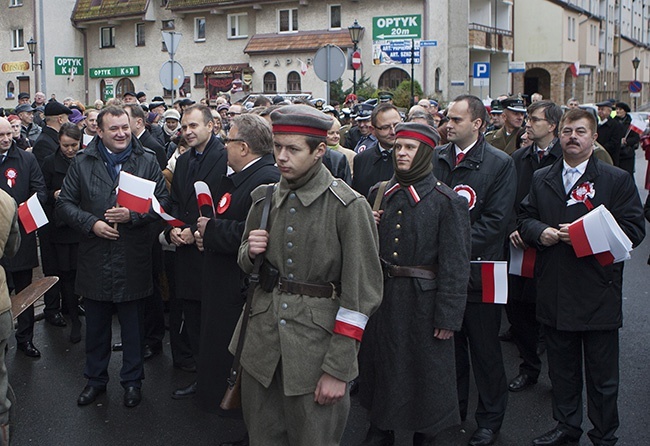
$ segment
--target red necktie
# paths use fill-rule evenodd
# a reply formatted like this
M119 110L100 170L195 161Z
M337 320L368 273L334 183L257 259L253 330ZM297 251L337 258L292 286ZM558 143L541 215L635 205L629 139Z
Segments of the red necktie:
M541 162L543 160L545 153L545 152L540 150L539 152L538 150L539 161Z
M457 165L464 159L465 155L462 151L461 154L460 152L456 157L456 165Z

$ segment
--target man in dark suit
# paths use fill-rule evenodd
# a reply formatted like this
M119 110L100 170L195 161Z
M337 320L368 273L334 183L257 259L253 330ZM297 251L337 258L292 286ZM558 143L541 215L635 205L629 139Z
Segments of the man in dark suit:
M229 165L235 172L229 176L223 176L214 197L217 208L214 218L200 217L198 221L197 242L204 247L202 313L200 352L197 366L197 402L201 408L210 412L219 412L219 403L224 391L233 357L227 349L240 315L243 301L242 290L246 288L244 281L245 275L237 265L237 255L248 211L252 203L251 192L259 185L277 182L281 176L274 164L272 131L266 120L256 115L249 114L235 117L232 121L226 144Z
M487 112L481 100L474 96L465 95L457 97L448 111L448 144L435 151L433 159L433 172L437 178L468 199L471 224L471 261L501 261L506 259L505 252L507 233L507 223L514 208L516 175L514 164L510 156L487 143L481 132L488 119ZM461 331L455 335L457 384L461 419L466 417L468 405L470 377L470 357L478 393L478 404L475 416L477 427L469 442L469 446L487 446L495 442L504 418L507 404L508 391L500 344L498 338L502 311L501 306L482 302L481 265L472 265L467 305Z
M137 137L141 144L145 147L153 151L160 166L162 172L167 166L167 158L165 148L146 128L146 117L143 110L139 104L128 104L123 107L129 116L131 130L134 136Z
M19 204L24 203L36 192L42 205L46 203L46 189L42 173L34 156L30 153L18 148L12 138L11 131L11 126L6 119L0 117L0 188L6 192ZM20 225L21 244L19 250L13 258L3 257L0 261L0 267L4 267L8 275L9 288L18 293L31 284L33 268L38 267L36 232L26 234L24 228ZM33 345L34 309L31 305L18 318L18 323L16 334L17 348L30 357L40 357L40 351Z
M623 263L592 256L576 257L568 227L570 223L587 214L593 208L604 204L635 247L643 240L645 233L643 210L633 178L626 172L599 161L592 153L596 137L596 120L589 112L575 108L565 114L560 124L560 141L563 152L563 161L535 172L529 194L520 205L519 231L524 242L538 249L535 272L537 277L537 318L544 326L552 390L553 416L557 422L556 427L533 441L537 446L556 446L578 441L582 433L583 371L586 379L589 418L594 427L587 433L593 445L614 445L617 441L615 434L619 424L617 405L619 381L619 346L618 331L622 324L622 283Z
M540 168L552 165L556 160L562 157L562 150L557 137L560 119L563 113L561 108L552 102L542 100L532 104L527 108L526 131L531 145L517 150L512 155L517 173L517 189L514 212L510 221L509 238L511 244L520 249L525 249L529 247L522 241L519 233L516 229L516 215L519 204L529 192L534 172ZM535 316L535 308L536 296L534 279L515 275L509 275L509 296L506 310L511 326L511 332L522 359L518 374L509 384L508 389L513 392L521 391L533 385L537 382L541 367L541 361L537 351L539 335L539 326Z
M222 177L227 172L227 156L222 143L213 134L213 119L209 108L202 105L196 105L188 108L183 115L181 122L183 136L191 149L178 158L171 186L171 214L187 224L183 227L168 229L166 233L168 241L176 245L176 296L181 304L178 308L179 314L170 314L170 332L178 333L183 319L195 360L199 357L201 317L202 275L203 255L196 246L194 234L197 229L197 220L201 215L198 207L194 185L196 181L206 182L214 198ZM197 387L193 384L185 388L179 389L171 396L175 398L182 398L193 395Z
M597 142L603 146L611 156L615 166L619 167L620 163L621 140L625 134L625 130L616 119L612 118L611 114L615 103L608 101L604 101L596 104L598 108L598 115L600 119L597 132Z
M396 106L389 103L382 103L373 110L370 119L373 127L377 142L355 156L353 166L354 170L352 184L352 188L361 194L367 196L371 187L378 182L388 180L393 176L394 170L392 159L392 152L395 139L395 126L403 121Z

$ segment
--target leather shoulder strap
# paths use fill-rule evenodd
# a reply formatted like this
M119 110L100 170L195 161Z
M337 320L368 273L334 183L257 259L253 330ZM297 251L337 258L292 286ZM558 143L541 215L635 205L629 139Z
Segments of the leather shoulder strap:
M386 188L388 181L385 181L381 182L378 188L376 197L375 198L372 209L373 211L377 211L380 210L381 204Z

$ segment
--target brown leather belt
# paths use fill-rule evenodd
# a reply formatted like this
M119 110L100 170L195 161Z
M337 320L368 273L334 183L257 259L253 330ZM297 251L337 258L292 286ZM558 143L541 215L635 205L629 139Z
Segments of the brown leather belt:
M339 293L338 288L334 283L322 284L302 282L292 280L282 277L278 280L278 284L277 286L279 291L291 294L298 294L321 298L335 298Z
M397 266L384 261L381 262L386 276L390 278L395 277L406 277L424 279L432 280L436 278L438 269L437 265L427 266Z

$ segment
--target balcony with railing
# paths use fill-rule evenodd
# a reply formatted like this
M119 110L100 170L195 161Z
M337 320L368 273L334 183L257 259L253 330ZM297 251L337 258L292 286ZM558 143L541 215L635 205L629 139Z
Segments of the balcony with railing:
M481 49L502 52L512 52L514 48L513 32L512 31L475 23L469 23L469 46L473 49Z

